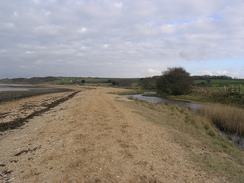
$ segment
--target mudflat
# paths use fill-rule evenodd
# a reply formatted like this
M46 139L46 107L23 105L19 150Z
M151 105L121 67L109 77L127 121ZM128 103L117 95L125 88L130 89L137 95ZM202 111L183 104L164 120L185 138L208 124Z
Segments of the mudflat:
M223 177L217 177L213 174L208 173L203 170L196 164L188 159L188 155L183 148L172 139L172 135L163 127L150 122L139 113L151 114L147 110L143 111L139 108L132 108L127 106L133 105L133 101L126 99L121 96L111 94L108 92L120 92L124 89L106 88L99 87L91 90L83 89L73 97L43 113L30 119L22 127L1 132L0 139L0 182L116 182L207 182L227 182ZM67 92L37 96L1 104L1 113L6 113L4 120L12 120L11 114L15 113L21 117L28 115L28 111L21 113L21 108L28 103L38 107L44 102L55 100L71 94ZM33 106L28 109L33 111Z
M15 100L33 96L36 96L44 94L53 93L57 93L61 92L70 91L70 89L63 88L56 86L55 87L41 86L29 85L31 86L26 85L14 86L1 86L0 84L0 103L9 101L13 101ZM7 89L7 91L1 91L1 89Z

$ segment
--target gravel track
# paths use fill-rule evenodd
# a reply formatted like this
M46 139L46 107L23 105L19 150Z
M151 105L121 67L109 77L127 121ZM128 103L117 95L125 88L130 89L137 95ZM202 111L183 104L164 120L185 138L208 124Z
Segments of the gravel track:
M226 182L220 178L207 174L193 163L188 160L187 154L182 147L177 144L171 139L172 135L165 129L159 126L149 122L143 117L137 113L139 109L132 110L126 105L134 105L131 101L120 96L109 94L107 92L115 92L122 91L122 89L104 88L98 88L94 90L86 90L78 93L72 98L62 103L41 115L33 118L25 125L21 129L17 129L5 132L0 136L0 181L5 182L119 182L123 183L128 182L215 182ZM145 114L149 111L145 110Z

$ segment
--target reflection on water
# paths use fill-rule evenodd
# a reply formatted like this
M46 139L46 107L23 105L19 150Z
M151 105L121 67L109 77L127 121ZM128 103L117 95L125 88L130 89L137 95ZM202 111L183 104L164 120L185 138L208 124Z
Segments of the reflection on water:
M41 85L22 84L4 84L0 83L0 92L30 92L28 91L41 93L46 92L50 93L55 92L60 92L71 91L70 89L60 88L51 88L45 87Z
M32 85L17 84L8 84L0 83L0 92L13 91L29 91L29 88L26 88L26 86L34 86ZM24 87L25 85L25 88L21 88L22 85Z
M177 104L181 106L187 107L195 111L200 107L202 106L199 104L192 103L179 101L171 100L158 97L153 97L143 96L143 94L137 94L138 95L122 95L127 98L131 98L140 100L154 103L158 103L165 102L175 104ZM154 93L152 92L145 92L144 94L146 94L150 93L155 94L155 91Z
M8 87L4 88L0 88L0 92L11 91L29 91L29 89L27 88L11 88L13 87L9 88Z
M38 85L26 84L12 84L0 83L0 86L6 86L4 87L9 86L14 86L18 87L23 86L36 86Z
M220 131L219 133L221 137L223 137L229 140L235 144L242 150L244 150L244 138L242 137L240 137L236 135L229 135L225 133Z

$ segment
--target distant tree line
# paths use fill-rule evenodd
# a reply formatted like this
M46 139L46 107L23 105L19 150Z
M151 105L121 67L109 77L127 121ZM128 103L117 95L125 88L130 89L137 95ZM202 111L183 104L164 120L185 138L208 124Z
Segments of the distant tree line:
M56 81L57 79L57 77L49 76L45 77L40 77L24 78L15 78L11 79L5 78L7 79L2 79L1 78L0 83L15 84L34 84L47 83L51 83Z
M110 79L106 82L109 83L110 83L114 86L119 86L124 87L131 86L135 81L135 79L125 78L119 78L121 79L118 78L116 79Z
M212 76L208 75L204 75L202 76L193 76L191 77L195 80L200 80L215 79L234 79L232 77L224 75L217 76L215 75Z

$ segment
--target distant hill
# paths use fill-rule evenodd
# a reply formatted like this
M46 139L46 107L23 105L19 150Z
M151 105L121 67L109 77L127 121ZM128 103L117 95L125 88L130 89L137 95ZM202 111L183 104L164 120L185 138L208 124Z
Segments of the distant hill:
M1 78L0 83L13 84L35 84L50 83L55 83L55 82L57 79L57 77L47 76L49 77L41 77L25 78L15 78L11 79L5 78L7 79L2 79Z
M23 78L18 78L8 79L8 78L0 80L0 83L11 84L62 84L68 84L96 85L103 85L105 86L110 85L129 86L139 82L139 78L111 78L85 77L57 77L49 76L47 77L43 77Z

